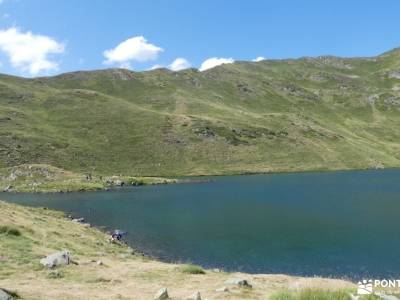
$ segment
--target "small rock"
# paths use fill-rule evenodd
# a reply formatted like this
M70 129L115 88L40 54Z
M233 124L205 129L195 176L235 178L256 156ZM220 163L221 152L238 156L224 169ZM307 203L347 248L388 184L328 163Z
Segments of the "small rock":
M230 290L225 286L222 287L217 289L216 288L216 292L227 292Z
M13 297L4 291L5 290L0 289L0 300L12 300L13 298Z
M3 189L3 192L7 192L11 191L13 187L10 185L9 185Z
M162 300L169 299L169 297L168 293L167 288L161 288L156 294L154 297L154 300Z
M40 260L40 263L46 267L48 268L52 268L59 265L67 265L71 262L70 258L70 254L69 251L61 251L52 254Z
M389 74L389 78L400 79L400 71L394 71L390 73Z
M187 300L201 300L201 296L199 291L196 292L192 295L187 298Z
M236 285L246 287L252 287L251 283L250 285L249 282L245 279L230 279L225 282L225 283L231 285Z
M85 221L85 219L83 218L76 218L72 219L73 222L80 223L84 223Z
M125 183L124 182L120 180L116 180L115 182L114 180L114 184L117 186L124 186Z
M214 267L213 272L219 273L222 271L220 269L216 268L215 269Z
M100 260L99 260L95 263L99 266L102 266L103 264L104 263Z

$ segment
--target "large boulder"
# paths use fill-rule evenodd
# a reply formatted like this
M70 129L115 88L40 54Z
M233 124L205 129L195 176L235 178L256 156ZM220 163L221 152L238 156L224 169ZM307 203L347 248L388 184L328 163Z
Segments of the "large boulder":
M168 293L167 288L161 288L156 294L154 297L154 300L164 300L169 299L169 297Z
M0 289L0 300L11 300L14 298L11 295L4 291L5 290Z
M70 252L68 251L61 251L52 254L40 260L40 263L44 266L48 268L52 268L61 265L67 265L71 262L70 257Z

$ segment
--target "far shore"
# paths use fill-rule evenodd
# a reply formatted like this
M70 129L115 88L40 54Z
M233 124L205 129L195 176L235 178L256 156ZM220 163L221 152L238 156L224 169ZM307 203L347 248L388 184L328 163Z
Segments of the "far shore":
M235 176L248 176L280 174L317 173L362 171L397 170L397 167L386 168L382 167L350 168L328 168L304 169L295 169L263 171L254 171L222 172L198 174L188 174L184 176L139 176L117 175L108 176L104 175L86 173L79 174L68 171L47 165L37 164L28 164L4 169L0 169L0 192L29 193L57 193L80 192L103 191L111 191L120 187L150 185L166 184L189 183L203 183L211 181L212 177ZM23 176L22 181L15 175L11 181L10 179L15 172L22 172ZM33 169L35 171L29 171L29 176L25 176L26 169ZM42 176L44 171L47 176ZM88 174L90 174L90 179L88 178Z

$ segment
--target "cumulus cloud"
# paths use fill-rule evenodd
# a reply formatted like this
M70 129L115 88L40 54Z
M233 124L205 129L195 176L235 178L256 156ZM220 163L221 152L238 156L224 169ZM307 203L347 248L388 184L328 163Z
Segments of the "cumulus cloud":
M225 64L233 63L235 59L231 58L223 58L211 57L213 58L209 58L202 63L199 69L200 71L204 71L215 67L220 65Z
M167 67L173 71L177 71L189 68L191 67L191 65L188 60L187 60L183 58L178 58L176 59Z
M252 60L254 62L259 62L265 60L265 57L261 56L258 57Z
M64 45L47 36L34 34L28 31L23 33L19 28L12 27L5 30L0 30L0 50L7 55L13 67L23 72L27 72L32 75L35 75L44 71L58 70L58 63L49 57L52 54L59 54L64 52Z
M149 70L154 70L162 68L164 68L164 66L160 64L156 64L152 66Z
M137 36L128 39L122 42L114 48L104 51L103 54L106 59L103 63L106 64L118 64L123 67L130 67L130 63L135 61L138 62L144 62L153 60L157 59L158 55L163 51L163 49L150 43L142 36Z

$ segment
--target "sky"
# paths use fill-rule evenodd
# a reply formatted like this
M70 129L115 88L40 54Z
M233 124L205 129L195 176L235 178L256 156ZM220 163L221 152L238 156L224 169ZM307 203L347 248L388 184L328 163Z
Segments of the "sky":
M374 56L400 46L400 0L337 0L333 1L313 0L266 0L262 1L218 0L187 1L183 0L117 0L113 1L99 0L0 0L0 73L29 77L58 74L71 71L121 67L139 71L165 66L175 71L190 67L206 70L222 63L229 63L239 60L254 60L288 58L324 55L351 56Z

